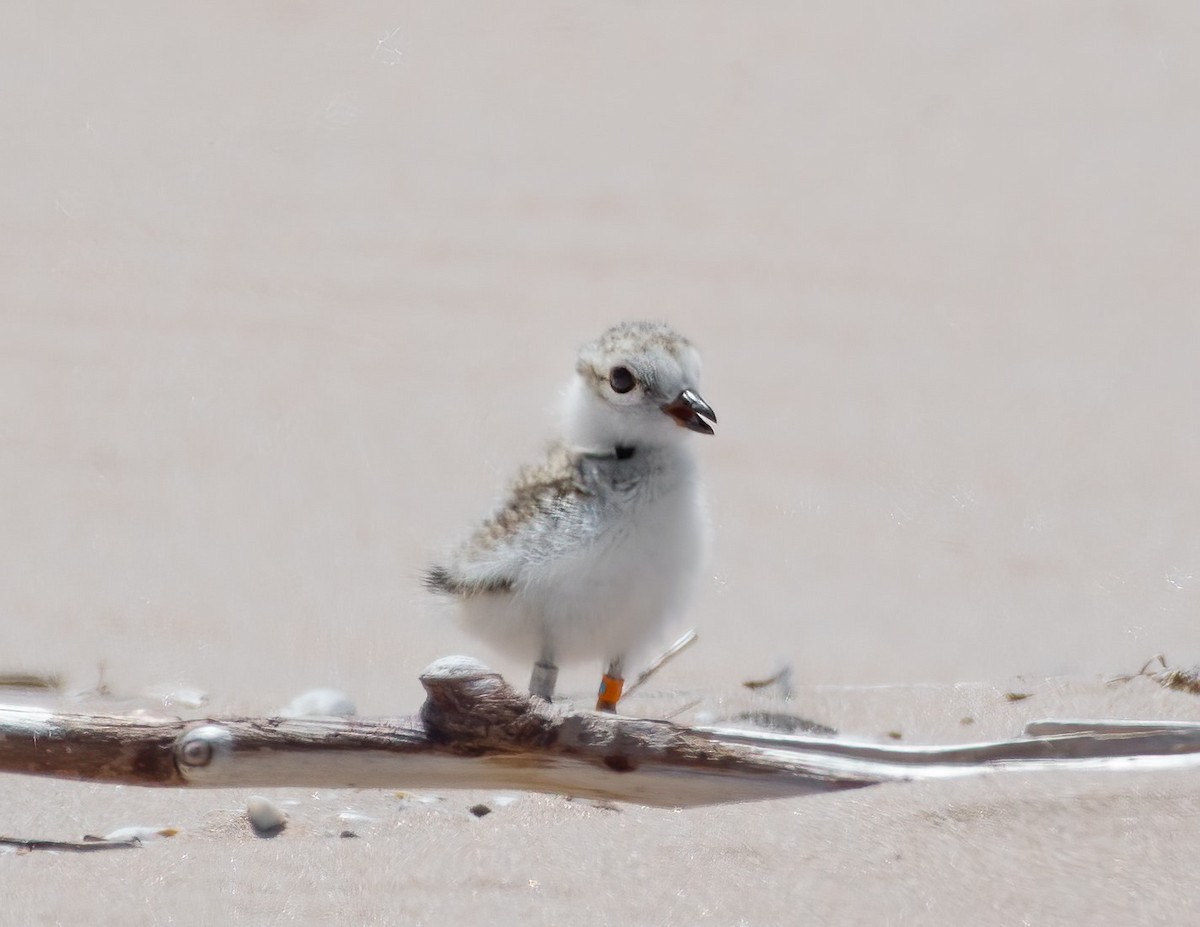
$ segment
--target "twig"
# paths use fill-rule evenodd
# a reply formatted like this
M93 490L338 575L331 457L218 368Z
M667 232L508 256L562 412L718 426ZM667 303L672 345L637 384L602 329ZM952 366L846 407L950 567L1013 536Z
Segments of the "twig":
M1137 673L1117 676L1107 681L1108 686L1115 686L1143 676L1149 678L1164 688L1200 695L1200 666L1183 669L1169 667L1164 654L1160 653L1148 660ZM1163 670L1149 673L1149 667L1157 661Z
M699 634L693 629L688 631L677 640L646 667L630 685L625 688L624 697L628 697L639 688L662 667L697 641Z
M60 689L62 684L61 677L55 674L41 674L22 672L6 672L0 674L0 687L6 688L27 689L56 690Z
M125 841L86 840L79 842L15 838L0 836L0 846L9 846L26 852L38 850L85 852L114 849L137 848L142 846L142 842L136 838Z

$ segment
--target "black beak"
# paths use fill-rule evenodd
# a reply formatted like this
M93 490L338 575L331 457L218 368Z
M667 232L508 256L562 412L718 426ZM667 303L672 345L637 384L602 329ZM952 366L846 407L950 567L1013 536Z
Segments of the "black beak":
M713 427L700 416L708 419L714 424L718 421L715 412L698 394L689 389L685 389L675 399L661 407L663 412L671 416L680 426L705 434L714 434Z

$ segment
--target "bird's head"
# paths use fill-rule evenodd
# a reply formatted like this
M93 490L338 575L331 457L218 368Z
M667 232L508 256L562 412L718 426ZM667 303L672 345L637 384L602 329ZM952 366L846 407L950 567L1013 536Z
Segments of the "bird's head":
M699 394L700 357L689 341L665 324L656 322L627 322L614 326L580 349L576 365L576 377L567 394L566 423L567 436L573 443L589 447L663 445L680 440L688 430L712 435L717 416Z

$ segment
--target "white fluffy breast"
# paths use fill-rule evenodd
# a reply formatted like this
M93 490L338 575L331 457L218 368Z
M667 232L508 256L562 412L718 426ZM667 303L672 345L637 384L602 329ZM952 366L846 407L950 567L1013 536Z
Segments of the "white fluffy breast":
M508 653L534 659L545 655L560 663L587 658L610 659L635 654L684 608L706 553L708 537L707 521L693 465L685 451L679 447L638 452L638 457L596 474L598 511L589 535L551 558L526 564L511 593L474 596L463 601L463 618L473 631Z

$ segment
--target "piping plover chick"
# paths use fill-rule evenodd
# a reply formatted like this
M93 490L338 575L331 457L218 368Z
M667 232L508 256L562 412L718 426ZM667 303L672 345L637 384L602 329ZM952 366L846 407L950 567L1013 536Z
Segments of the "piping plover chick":
M700 356L687 340L662 322L620 323L581 348L565 398L561 433L541 462L521 470L495 513L424 577L429 589L457 597L466 627L500 650L535 660L529 691L547 700L553 696L559 663L597 657L606 663L596 710L614 711L623 689L624 662L682 610L703 560L707 536L705 512L688 433L712 434L717 415L698 393Z

